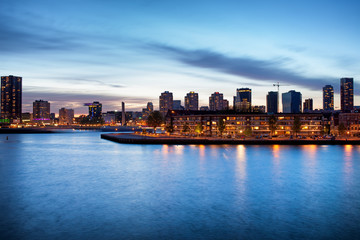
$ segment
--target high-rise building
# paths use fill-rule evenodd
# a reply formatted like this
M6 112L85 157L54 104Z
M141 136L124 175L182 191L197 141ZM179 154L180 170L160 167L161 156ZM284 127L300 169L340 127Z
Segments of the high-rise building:
M269 91L266 99L267 105L267 112L270 113L278 113L278 106L279 93L276 91Z
M218 92L214 92L209 98L209 107L211 111L215 111L222 110L224 109L223 105L224 103L223 94Z
M159 98L159 106L160 112L164 118L166 116L167 112L173 108L173 94L171 92L167 91L164 92L160 94L162 95Z
M333 86L329 85L325 85L323 88L323 110L330 111L334 110L334 91Z
M50 104L48 101L40 100L35 100L37 101L33 102L33 120L34 122L43 123L50 123Z
M340 83L341 87L340 91L341 99L341 111L349 111L353 110L353 104L354 106L353 97L353 78L341 78Z
M185 110L198 110L198 93L193 92L195 91L190 91L185 97Z
M229 101L225 99L223 101L223 110L229 110Z
M152 111L153 113L153 104L152 102L148 102L147 105L147 107L142 109L142 118L146 120L150 114Z
M96 101L92 102L94 103L85 103L84 106L88 106L89 110L89 114L88 116L90 121L95 123L96 122L101 122L102 118L102 104L100 102Z
M307 99L305 99L303 106L303 111L304 113L313 111L313 99L311 98Z
M181 100L173 100L173 105L172 110L184 110L184 108L181 104Z
M240 88L236 90L236 95L234 98L234 110L244 112L250 112L251 110L251 93L252 93L251 89L247 88Z
M300 92L297 92L293 90L290 91L282 94L283 112L284 113L301 113L302 109L302 96Z
M8 76L2 76L1 79L1 118L9 122L21 122L22 112L22 77L18 77L10 75Z
M147 107L146 107L149 112L153 112L153 103L152 102L148 102L147 105Z
M72 109L61 108L60 110L59 108L59 125L69 125L73 124L74 114L74 110Z

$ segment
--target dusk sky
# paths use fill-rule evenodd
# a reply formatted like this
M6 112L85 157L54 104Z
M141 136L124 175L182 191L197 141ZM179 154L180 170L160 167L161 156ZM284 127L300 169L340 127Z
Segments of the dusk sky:
M0 76L13 75L23 77L23 112L32 112L32 101L40 99L51 101L51 111L57 114L60 107L75 108L75 114L86 113L87 109L82 103L97 101L103 103L103 111L120 110L122 101L126 102L127 110L142 110L150 100L157 109L159 95L166 90L173 92L175 98L184 102L184 96L190 91L199 92L200 106L208 105L209 96L216 91L222 92L231 105L236 88L249 87L253 93L253 105L266 105L266 92L277 90L272 83L279 82L285 86L280 87L281 93L294 89L301 92L303 98L314 98L314 108L322 108L322 87L328 83L335 87L335 109L340 106L339 85L341 77L353 77L355 84L355 105L360 105L360 2L347 0L341 1L322 0L276 1L208 1L181 1L159 0L155 1L135 0L121 1L64 0L60 1L38 0L0 0Z

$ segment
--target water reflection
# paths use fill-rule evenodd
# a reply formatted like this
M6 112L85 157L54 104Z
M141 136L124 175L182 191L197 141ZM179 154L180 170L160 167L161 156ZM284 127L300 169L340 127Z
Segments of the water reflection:
M237 148L237 159L241 161L246 161L246 149L244 145L238 145Z
M277 178L277 179L281 179L279 177L281 173L280 166L280 146L278 145L273 145L272 148L272 152L273 166L274 166L273 170L273 174L278 177Z
M339 236L350 239L350 233L357 238L360 234L360 177L360 146L246 146L242 145L234 146L133 145L119 144L100 139L96 134L79 134L70 135L12 135L11 140L20 142L0 145L0 205L4 206L0 220L0 239L11 239L1 236L3 232L14 239L63 239L66 232L66 239L115 239L139 239L146 238L157 239L168 238L191 239L211 238L218 239L263 239L272 234L269 239L318 239ZM15 231L22 236L14 236Z
M278 165L279 163L280 155L279 157L280 150L280 146L278 145L273 145L272 147L273 159L274 159L276 164Z
M176 155L183 155L184 153L184 146L182 145L178 145L174 146L174 151Z
M200 160L204 160L205 156L205 149L206 149L205 145L199 145L198 148Z
M243 145L238 145L236 151L237 149L237 160L236 162L237 172L239 180L245 180L246 178L246 147Z
M304 178L307 183L311 185L312 184L317 181L318 172L317 165L317 160L318 146L316 145L306 145L302 146L304 156L303 164Z
M353 146L351 145L345 145L344 148L344 167L345 177L346 182L350 182L349 181L352 176L353 172Z
M239 206L244 206L245 204L246 195L247 181L247 176L246 155L246 147L243 145L238 145L236 148L237 157L236 160L236 169L237 189L237 193L239 204Z

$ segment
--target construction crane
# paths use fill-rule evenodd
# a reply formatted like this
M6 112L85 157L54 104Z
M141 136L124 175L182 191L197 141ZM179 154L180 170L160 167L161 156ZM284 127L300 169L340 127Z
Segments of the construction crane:
M288 86L290 85L285 85L281 84L281 86L279 82L275 83L274 82L273 86L276 86L279 94L279 87L282 86Z

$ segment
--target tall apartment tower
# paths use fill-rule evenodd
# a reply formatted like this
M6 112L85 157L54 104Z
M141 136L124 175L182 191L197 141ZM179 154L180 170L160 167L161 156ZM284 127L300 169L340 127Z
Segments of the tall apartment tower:
M240 88L236 90L236 95L234 98L234 110L239 111L246 112L250 112L251 110L251 103L252 93L251 89L247 88Z
M340 84L341 106L341 111L349 111L353 110L353 104L354 106L353 97L353 78L341 78L340 80Z
M278 113L278 95L279 95L277 91L269 91L266 99L267 105L267 112L270 113Z
M96 101L92 102L94 103L85 103L84 106L88 106L89 110L89 115L88 115L90 120L94 122L101 122L102 118L102 104L100 102Z
M146 109L150 112L153 112L153 103L152 102L148 102L147 105Z
M301 113L302 109L302 96L300 92L297 92L293 90L290 91L282 94L283 113Z
M329 85L325 85L323 88L323 110L327 111L331 111L334 110L334 91L333 86Z
M33 120L36 121L50 121L50 104L48 101L40 100L35 100L35 102L33 102Z
M159 106L160 114L161 112L163 119L166 116L167 112L173 108L173 94L171 92L167 91L166 91L162 93L161 94L159 98Z
M214 92L209 98L209 105L210 111L214 111L223 110L224 108L223 104L224 104L223 94L218 92Z
M308 112L313 111L313 99L311 98L307 99L305 99L303 106L303 111L304 113Z
M74 114L74 110L72 109L61 108L60 110L59 108L59 125L69 125L73 124Z
M10 122L14 122L14 120L21 122L22 112L22 77L18 77L10 75L8 76L2 76L1 79L1 118L6 119Z
M185 97L185 110L198 110L198 93L193 92L195 91L190 91Z

